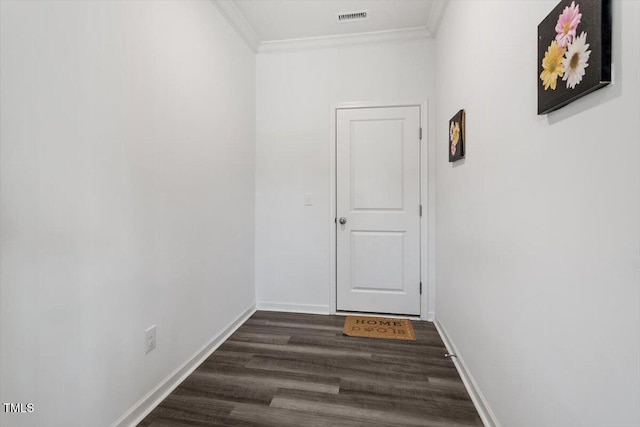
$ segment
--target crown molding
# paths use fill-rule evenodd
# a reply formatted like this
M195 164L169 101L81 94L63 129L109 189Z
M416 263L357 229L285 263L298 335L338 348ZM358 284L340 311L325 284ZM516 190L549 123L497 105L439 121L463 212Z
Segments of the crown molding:
M234 0L210 0L253 52L260 53L343 47L351 47L390 43L411 42L435 38L439 26L446 11L447 6L450 0L434 0L428 16L426 26L404 29L400 29L361 33L302 38L268 41L261 41L255 31L235 5Z
M448 6L449 0L434 0L428 16L426 26L435 39L440 25L440 24Z
M227 20L234 29L241 37L253 52L257 53L260 45L260 40L251 26L244 17L231 0L210 0Z
M432 37L430 31L425 27L418 27L416 28L402 29L350 34L305 38L280 40L274 41L265 41L261 42L258 49L258 53L264 53L284 51L328 48L339 47L349 47L370 45L386 43L393 43L417 41L428 39Z

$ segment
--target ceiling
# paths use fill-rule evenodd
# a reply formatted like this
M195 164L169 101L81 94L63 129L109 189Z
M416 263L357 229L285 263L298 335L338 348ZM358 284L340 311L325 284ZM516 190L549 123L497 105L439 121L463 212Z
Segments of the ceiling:
M441 19L445 12L449 0L211 0L221 13L251 49L257 53L274 51L370 45L380 43L391 43L423 40L435 37ZM338 22L336 14L358 12L367 10L368 18L360 21Z
M294 39L320 37L416 28L426 28L430 22L429 17L434 7L435 0L235 0L234 4L261 42L267 42ZM360 21L346 22L337 22L337 13L360 11L368 10L368 19Z

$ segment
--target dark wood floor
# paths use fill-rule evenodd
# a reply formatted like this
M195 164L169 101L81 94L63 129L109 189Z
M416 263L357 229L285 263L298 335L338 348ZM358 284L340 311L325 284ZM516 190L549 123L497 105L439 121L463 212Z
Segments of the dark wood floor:
M455 426L483 425L452 362L444 357L445 347L432 323L413 321L417 341L400 341L342 336L344 317L270 312L257 312L243 325L150 414L138 425L147 427L186 426Z

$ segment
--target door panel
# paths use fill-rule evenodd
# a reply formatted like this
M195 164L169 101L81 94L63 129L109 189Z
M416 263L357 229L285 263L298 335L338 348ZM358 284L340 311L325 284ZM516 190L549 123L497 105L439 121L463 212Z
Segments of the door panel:
M353 186L351 193L353 210L369 210L402 209L403 166L402 149L402 135L403 121L399 120L361 121L353 120L351 124L350 134L351 142L351 181Z
M404 249L404 232L353 231L351 235L351 256L352 260L351 267L351 290L372 290L396 292L403 291Z
M337 217L346 220L345 224L337 223L337 310L403 314L420 314L420 142L419 138L420 120L420 107L337 109L336 174Z

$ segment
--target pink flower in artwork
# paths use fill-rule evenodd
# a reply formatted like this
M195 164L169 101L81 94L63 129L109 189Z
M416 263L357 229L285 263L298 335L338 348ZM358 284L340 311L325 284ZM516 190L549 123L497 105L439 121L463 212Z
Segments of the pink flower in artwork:
M557 33L556 38L559 47L564 48L574 39L578 25L581 21L582 14L579 11L579 5L576 5L573 0L570 6L565 7L557 22L555 29Z

